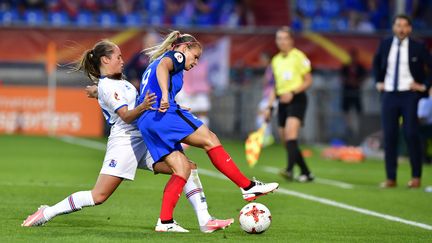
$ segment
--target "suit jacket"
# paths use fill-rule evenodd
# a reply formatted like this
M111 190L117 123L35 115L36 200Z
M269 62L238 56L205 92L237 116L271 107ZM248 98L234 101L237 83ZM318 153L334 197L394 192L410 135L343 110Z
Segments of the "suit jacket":
M409 38L408 46L409 66L410 71L416 83L425 84L428 89L430 86L430 81L428 76L426 66L432 71L432 58L428 50L424 44ZM384 82L386 72L387 68L387 61L391 46L392 45L393 37L391 37L382 41L374 57L373 64L373 71L375 79L375 82Z

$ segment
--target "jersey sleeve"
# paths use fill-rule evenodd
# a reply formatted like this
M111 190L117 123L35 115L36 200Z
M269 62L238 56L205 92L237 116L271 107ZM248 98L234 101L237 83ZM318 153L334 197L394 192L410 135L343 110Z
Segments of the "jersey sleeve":
M298 60L299 62L298 67L299 65L299 71L301 75L303 75L309 73L311 70L311 63L309 59L308 59L304 53L301 52L300 51Z
M432 113L431 109L432 107L432 101L429 101L428 98L421 98L418 104L418 110L417 115L418 113L418 118L427 119L432 116L431 112Z
M165 57L167 57L171 58L173 63L174 67L173 71L170 73L175 74L184 70L185 66L185 57L183 53L175 51L171 51L167 53Z
M105 86L103 91L104 95L104 102L108 107L111 110L115 112L122 107L128 105L126 98L124 94L123 88L118 85L114 85L110 86Z

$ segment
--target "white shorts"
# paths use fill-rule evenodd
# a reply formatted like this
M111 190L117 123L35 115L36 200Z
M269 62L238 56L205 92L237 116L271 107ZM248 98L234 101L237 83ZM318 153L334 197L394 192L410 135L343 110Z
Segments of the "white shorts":
M140 137L128 137L114 137L108 139L107 148L104 160L100 174L110 175L122 178L129 180L134 180L135 174L137 168L142 169L153 171L153 167L154 161L149 152L142 138Z
M176 96L176 101L180 106L184 106L185 107L190 108L192 113L199 112L205 112L209 111L211 107L210 102L209 95L208 95L204 93L198 93L193 95L189 95L185 94L185 92L181 90Z

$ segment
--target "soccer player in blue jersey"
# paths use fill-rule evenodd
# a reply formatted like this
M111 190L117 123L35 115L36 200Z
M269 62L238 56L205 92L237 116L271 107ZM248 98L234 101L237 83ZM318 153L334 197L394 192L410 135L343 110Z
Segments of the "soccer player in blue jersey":
M256 180L251 181L242 174L230 156L224 149L216 135L212 132L197 118L188 111L176 104L175 97L182 87L183 83L183 70L189 71L197 64L202 52L202 46L194 37L188 34L182 34L178 31L173 31L167 35L163 42L156 46L145 50L151 58L151 63L143 74L138 104L143 101L147 92L155 93L157 98L152 110L145 111L138 120L138 127L152 156L155 161L164 160L172 168L173 173L165 188L160 216L161 223L157 225L162 229L173 222L173 211L190 172L187 159L184 154L180 142L204 149L207 153L214 166L233 182L240 187L245 200L249 201L273 191L278 187L278 183L272 183L266 184Z
M135 106L137 95L137 89L122 77L123 61L119 47L111 42L105 40L97 43L92 49L85 52L78 68L86 73L90 79L98 83L97 90L97 98L107 120L111 127L111 131L108 140L106 155L97 181L92 190L75 192L51 207L45 205L40 207L35 213L31 215L23 222L22 226L40 226L46 223L58 215L71 213L81 210L82 208L101 204L111 196L123 180L133 180L137 168L149 170L158 173L171 174L172 170L163 161L156 163L149 154L143 141L141 135L133 121L146 109L153 109L149 107L154 103L155 96L151 94L145 95L144 101L139 105ZM188 163L192 171L191 175L187 179L184 193L196 212L201 231L207 233L232 225L233 219L223 220L212 218L208 211L206 200L195 163ZM187 232L189 231L173 223L170 227L156 230L175 232Z

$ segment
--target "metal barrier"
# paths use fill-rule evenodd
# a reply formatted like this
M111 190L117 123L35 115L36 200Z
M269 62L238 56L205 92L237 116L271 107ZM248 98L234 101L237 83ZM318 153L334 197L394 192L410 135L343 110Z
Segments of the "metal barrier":
M367 136L380 129L380 107L379 94L375 91L371 78L367 79L362 89L362 98L363 112L360 114L350 114L354 124L354 131L348 131L343 112L341 109L341 92L338 72L334 71L314 72L314 85L307 91L308 99L308 107L306 115L306 120L301 132L301 140L308 143L326 143L336 139L342 140L353 145L358 144ZM210 112L210 127L217 134L222 137L234 139L244 139L249 133L257 128L256 121L256 117L258 113L258 105L262 97L262 81L260 76L255 76L249 81L242 84L232 82L228 90L222 94L216 95L212 94L212 108ZM275 137L277 137L277 127L275 116L272 121L272 125Z

